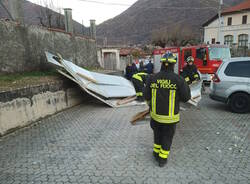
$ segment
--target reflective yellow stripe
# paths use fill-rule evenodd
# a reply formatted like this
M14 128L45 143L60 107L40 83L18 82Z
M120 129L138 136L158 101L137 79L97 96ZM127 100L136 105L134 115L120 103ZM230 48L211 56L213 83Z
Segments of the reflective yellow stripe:
M157 89L152 89L152 112L156 113L156 95Z
M140 92L136 93L136 95L137 97L142 96L143 96L143 93L141 92Z
M136 74L135 74L131 77L138 80L142 82L143 81L141 77L142 76L140 76Z
M151 107L152 105L151 109L152 107L151 111L155 110L154 109L154 97L155 99L154 94L154 89L152 89L151 93L152 91L151 97L152 95L151 100Z
M176 63L176 60L174 59L168 59L168 62L172 63Z
M169 116L174 116L175 108L175 101L176 91L174 90L170 90L169 97Z
M162 159L167 159L168 157L169 156L161 153L159 153L159 157L164 158Z
M153 151L157 153L160 153L160 149L154 148Z
M166 61L166 58L161 58L161 61Z
M197 73L196 75L195 73L194 78L198 78L199 77Z
M162 154L169 155L170 151L166 151L162 149L160 151Z
M176 90L170 90L169 97L169 114L167 115L158 115L156 111L156 105L157 89L152 89L152 99L151 103L152 108L150 113L151 117L151 118L160 123L166 123L166 124L179 122L180 120L180 115L178 114L176 115L174 114L175 110L175 104Z
M173 90L170 90L169 93L169 117L171 115L172 105L172 98L173 92L172 94Z
M154 92L154 97L155 95L154 102L154 111L152 111L156 113L156 99L157 95L156 97L157 89L155 89Z
M175 102L176 92L177 91L173 90L173 94L172 103L172 116L174 116L175 108Z
M159 157L166 159L167 159L170 152L171 151L166 151L161 148L159 155Z
M158 122L160 123L164 123L168 124L172 123L176 123L180 121L180 116L181 115L177 114L173 116L159 115L153 112L150 113L150 114L152 118L153 119Z
M149 75L146 73L139 73L135 74L131 77L133 78L143 82L141 75Z
M160 149L161 147L161 145L154 144L154 148L156 148Z
M135 75L149 75L146 73L144 73L140 72L142 73L138 73Z
M189 77L186 77L185 80L186 82L190 81Z

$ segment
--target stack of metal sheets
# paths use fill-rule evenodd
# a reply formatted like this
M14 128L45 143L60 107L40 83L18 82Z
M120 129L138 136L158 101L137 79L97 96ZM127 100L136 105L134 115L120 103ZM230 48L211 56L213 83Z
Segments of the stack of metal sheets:
M99 100L112 107L118 107L132 105L137 105L142 104L130 99L135 99L136 93L134 87L131 82L122 77L98 73L89 71L80 67L69 61L63 59L60 55L56 56L48 52L45 52L48 62L53 64L59 67L58 72L70 79L76 83L86 92ZM124 99L125 98L126 103L123 103Z

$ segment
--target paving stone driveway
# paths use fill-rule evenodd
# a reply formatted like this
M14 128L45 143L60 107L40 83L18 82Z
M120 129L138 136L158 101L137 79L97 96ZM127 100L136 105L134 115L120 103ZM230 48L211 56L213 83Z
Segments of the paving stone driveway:
M248 184L250 179L250 132L250 114L239 115L229 112L223 104L211 101L208 97L204 95L200 109L188 109L182 112L182 121L178 126L174 140L171 155L167 166L163 168L158 167L152 156L152 132L147 122L134 126L130 125L129 120L133 114L146 108L144 107L134 107L114 109L95 103L83 104L43 120L28 128L23 129L5 137L0 140L0 184L28 184L33 183L37 184L100 183L125 183L130 184L134 183L189 184L215 184Z

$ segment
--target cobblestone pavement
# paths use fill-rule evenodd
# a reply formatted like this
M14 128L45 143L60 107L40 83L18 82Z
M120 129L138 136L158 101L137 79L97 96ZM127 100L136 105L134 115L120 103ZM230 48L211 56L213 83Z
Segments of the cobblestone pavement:
M166 167L159 168L152 155L152 146L153 142L152 133L149 124L145 122L135 126L130 125L129 120L133 114L146 108L144 107L134 107L115 109L109 108L100 104L93 103L83 104L43 120L28 128L23 129L5 137L0 140L0 184L48 184L105 183L109 184L116 183L132 184L137 183L154 184L158 183L179 184L215 184L248 184L250 179L250 152L249 148L250 138L250 114L241 115L230 113L223 104L212 101L205 95L199 108L182 110L182 122L178 125L169 161Z

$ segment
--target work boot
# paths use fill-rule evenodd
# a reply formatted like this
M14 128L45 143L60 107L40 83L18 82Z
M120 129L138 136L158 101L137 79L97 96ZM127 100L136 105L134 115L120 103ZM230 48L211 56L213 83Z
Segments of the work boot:
M159 154L153 151L153 155L156 161L159 161Z
M159 167L164 167L167 163L167 159L163 159L159 158Z

